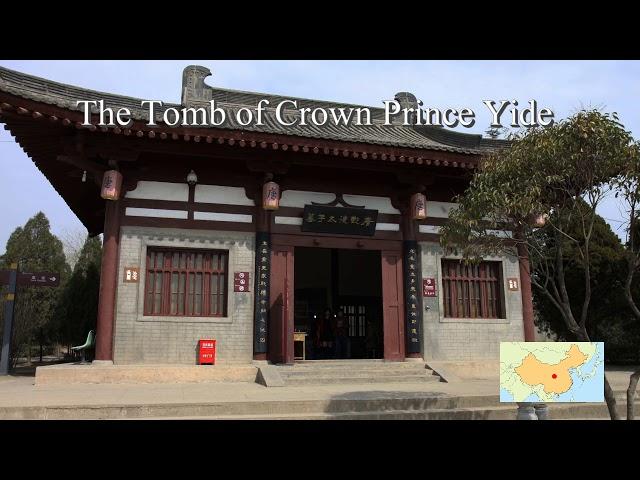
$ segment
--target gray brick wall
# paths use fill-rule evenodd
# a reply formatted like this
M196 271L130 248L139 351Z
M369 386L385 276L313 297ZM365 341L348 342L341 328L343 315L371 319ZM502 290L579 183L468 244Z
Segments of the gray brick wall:
M197 343L200 338L213 338L217 340L216 364L233 364L250 363L253 356L253 288L255 235L251 233L165 229L142 227L123 227L121 233L114 348L114 364L196 364ZM228 304L226 318L199 317L194 318L180 317L151 317L143 315L146 256L147 246L211 249L229 250L229 274L227 280ZM250 271L250 293L233 293L233 275L235 271ZM141 277L139 283L123 283L125 267L140 267Z
M441 275L441 261L443 257L441 248L437 243L421 242L422 262L422 276L436 279L437 297L423 298L423 350L425 359L448 361L494 359L499 359L499 342L504 341L524 341L521 291L509 291L507 287L507 278L511 277L520 278L517 257L487 257L486 260L494 260L502 262L506 319L452 319L444 317ZM444 258L458 258L453 255ZM429 305L429 310L424 309Z

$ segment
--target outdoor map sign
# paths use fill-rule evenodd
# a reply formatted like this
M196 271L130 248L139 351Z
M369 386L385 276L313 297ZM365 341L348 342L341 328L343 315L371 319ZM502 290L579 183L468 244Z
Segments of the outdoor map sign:
M11 270L0 270L0 285L8 285L8 291L4 299L4 324L2 342L2 349L0 352L0 375L8 375L9 371L9 365L14 308L18 285L24 286L41 287L57 287L60 282L60 275L56 272L17 272L17 264L13 264Z
M340 234L353 235L372 236L375 234L378 211L369 209L338 207L314 205L305 205L303 215L302 232L310 232Z
M40 286L55 287L59 285L60 281L60 277L58 273L48 272L18 272L17 284L27 286Z
M60 282L59 273L47 272L18 272L17 277L17 285L26 286L41 286L54 287L58 286ZM0 270L0 285L5 285L9 284L11 270Z

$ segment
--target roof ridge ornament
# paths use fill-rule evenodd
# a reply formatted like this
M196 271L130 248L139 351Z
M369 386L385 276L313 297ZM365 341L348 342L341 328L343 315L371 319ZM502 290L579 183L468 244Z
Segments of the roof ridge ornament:
M395 94L394 98L400 105L402 111L405 109L409 109L414 110L407 114L407 118L409 125L413 125L417 124L418 116L420 113L420 108L421 104L415 95L409 92L399 92ZM392 117L392 124L404 124L403 114L399 114Z
M209 102L212 98L212 89L205 84L205 79L213 74L208 67L196 65L189 65L183 70L182 85L182 97L181 102L182 106L188 106L205 102Z

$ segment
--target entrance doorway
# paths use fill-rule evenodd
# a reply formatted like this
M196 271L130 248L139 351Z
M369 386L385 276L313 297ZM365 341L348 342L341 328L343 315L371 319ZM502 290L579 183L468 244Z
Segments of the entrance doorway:
M294 247L294 303L293 307L294 329L294 358L311 360L326 359L371 359L384 357L383 307L381 256L380 250L357 250L336 248Z
M335 310L343 306L357 306L363 304L353 301L369 297L376 298L376 292L381 290L382 316L382 357L386 361L405 361L405 332L401 243L396 241L324 237L320 240L311 236L297 235L272 235L268 337L268 360L276 364L292 364L297 357L306 356L306 351L301 355L300 339L311 341L311 323L307 317L306 332L295 333L295 318L296 296L302 294L310 302L315 300L316 306L307 306L303 316L308 315L311 308L320 309L326 307L317 304L322 294L315 292L296 292L296 289L324 289L332 292L338 287L338 291L331 299L331 304L326 299L324 304ZM355 275L359 287L368 285L364 295L354 295L354 290L340 290L340 276L334 281L334 271L338 271L342 261L348 279ZM297 282L296 275L317 277L313 283ZM318 269L308 266L320 263L314 259L316 255L323 259L322 264ZM297 256L305 257L305 252L307 260L297 261ZM365 302L365 341L366 345L366 306ZM303 304L298 304L299 313L303 312ZM333 261L338 263L338 270L333 269ZM329 256L322 256L325 250L329 250ZM356 345L350 358L358 351ZM358 311L355 307L353 313L356 318ZM338 254L331 254L331 250L337 250ZM355 258L360 253L365 256ZM333 260L333 255L337 255L337 260ZM362 288L355 293L363 293ZM372 285L373 280L380 283Z

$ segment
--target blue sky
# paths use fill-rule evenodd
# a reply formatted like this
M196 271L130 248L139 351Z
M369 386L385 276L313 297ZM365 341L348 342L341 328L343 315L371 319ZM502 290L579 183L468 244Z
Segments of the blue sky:
M449 107L469 107L476 111L477 121L473 129L457 128L465 132L484 133L491 119L481 100L517 99L521 106L532 99L554 111L556 119L563 118L583 107L598 107L618 113L623 124L638 138L640 131L640 61L212 61L202 60L180 61L0 61L1 66L54 80L96 90L136 97L179 103L182 69L188 64L206 65L213 73L206 83L219 87L376 106L400 91L412 92L428 106L443 109ZM5 130L0 130L0 157L3 173L0 177L0 189L3 193L0 228L0 252L3 252L10 233L41 209L50 219L54 233L61 235L79 233L84 229L81 224L43 176ZM623 214L613 198L606 201L600 211L620 236L624 234L619 224Z

